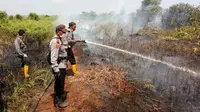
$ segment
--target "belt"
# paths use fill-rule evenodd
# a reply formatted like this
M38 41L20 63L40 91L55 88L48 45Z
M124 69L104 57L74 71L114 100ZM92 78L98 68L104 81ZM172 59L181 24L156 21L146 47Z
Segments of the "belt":
M61 61L68 58L66 57L59 57L57 61L58 65Z
M59 60L66 59L68 58L66 57L59 57Z

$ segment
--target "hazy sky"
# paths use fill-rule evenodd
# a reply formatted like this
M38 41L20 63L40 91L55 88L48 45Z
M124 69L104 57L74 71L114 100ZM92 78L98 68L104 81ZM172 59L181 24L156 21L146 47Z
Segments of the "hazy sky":
M142 0L0 0L0 10L6 11L9 14L15 14L17 13L25 15L31 12L35 12L39 14L49 14L64 15L69 14L80 13L83 11L87 11L92 10L98 12L98 13L112 11L112 10L117 11L118 11L123 7L125 7L126 12L134 12L135 10L140 8ZM198 5L200 4L200 0L162 0L162 2L161 6L164 8L166 8L172 5L173 4L182 2L187 3L189 3L193 5Z

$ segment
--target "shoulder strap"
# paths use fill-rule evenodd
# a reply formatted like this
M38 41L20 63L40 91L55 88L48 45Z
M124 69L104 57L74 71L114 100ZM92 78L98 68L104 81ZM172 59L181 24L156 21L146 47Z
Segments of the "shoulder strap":
M61 41L61 44L63 44L62 39L58 37L53 37L56 39Z

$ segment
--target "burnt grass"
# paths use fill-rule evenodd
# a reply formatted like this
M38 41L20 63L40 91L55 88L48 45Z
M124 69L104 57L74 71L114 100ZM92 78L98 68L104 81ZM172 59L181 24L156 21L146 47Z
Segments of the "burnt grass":
M102 40L100 40L103 44L126 50L133 52L135 52L148 56L152 57L156 59L169 62L178 66L182 66L187 67L194 70L199 71L199 69L198 69L200 66L196 66L200 64L200 51L195 52L192 48L197 47L195 48L199 48L200 46L196 45L196 41L198 40L168 40L162 39L151 34L143 34L135 33L137 34L132 34L128 36L112 38L105 38ZM179 62L176 60L165 60L165 57L179 58L183 62Z
M88 76L87 78L92 80L99 79L94 77L90 76L90 73L96 72L95 69L99 72L102 70L98 68L103 68L108 65L111 67L106 68L105 74L109 75L111 71L112 72L119 72L113 76L114 80L114 85L110 85L108 80L106 87L108 85L108 90L103 89L108 92L102 92L101 97L104 106L101 107L89 106L92 111L97 112L109 112L113 111L124 112L163 112L176 111L180 109L173 109L170 102L167 102L170 97L166 97L162 94L154 91L154 86L145 81L139 80L127 80L127 78L122 79L128 74L123 72L123 70L127 70L119 66L118 70L114 69L117 68L112 64L117 64L110 60L108 61L104 56L100 55L95 55L92 53L84 52L89 50L85 46L84 44L79 44L76 52L81 54L83 54L79 52L83 52L85 55L80 57L79 62L82 66L86 66L86 69L89 69ZM185 60L183 64L192 69L198 70L199 66L195 66L200 62L199 53L194 53L189 49L195 44L191 41L181 40L179 41L161 40L156 37L149 35L137 35L132 35L128 37L123 37L111 39L105 39L101 42L104 44L123 49L134 52L137 52L142 54L151 56L157 59L164 60L163 57L175 57L182 58ZM14 90L15 85L7 87L5 82L2 80L4 75L8 73L8 71L16 72L17 73L19 69L18 61L13 61L16 57L12 56L13 50L10 51L11 47L6 47L3 45L4 51L9 51L1 57L1 85L0 92L5 95L12 94L13 88ZM46 67L46 62L44 62L45 48L42 51L34 50L30 52L31 57L34 61L33 62L33 66L36 66L40 61L41 67ZM0 98L0 106L7 106L4 98ZM33 91L30 93L33 98L32 102L33 101L37 101L38 97L34 98L34 94L38 94ZM181 63L171 60L171 64L172 63L179 65ZM122 85L117 84L115 83L122 80ZM109 92L111 88L114 90L118 90L120 91ZM37 91L37 87L42 87L38 86L33 88ZM91 83L88 85L92 85L93 83L89 81ZM118 89L123 85L122 89ZM92 104L92 100L89 104L88 105ZM8 65L13 65L16 67L10 66ZM84 106L83 109L82 111L84 111ZM84 51L80 51L83 49ZM116 80L116 76L118 79ZM8 58L5 57L12 57ZM109 94L110 95L104 95ZM30 106L31 109L31 103Z
M171 111L171 107L165 104L165 100L162 96L157 93L152 91L153 85L147 83L142 81L134 80L128 80L124 77L127 73L127 69L123 69L118 65L107 61L102 57L96 56L91 53L89 54L84 52L80 46L77 46L74 51L75 51L78 61L79 68L80 74L79 76L74 76L68 75L66 79L66 85L65 89L67 92L67 101L70 105L64 109L60 109L53 106L53 100L51 96L53 92L53 84L49 89L39 104L38 108L38 112L47 111L63 112L67 111L78 112L167 112Z

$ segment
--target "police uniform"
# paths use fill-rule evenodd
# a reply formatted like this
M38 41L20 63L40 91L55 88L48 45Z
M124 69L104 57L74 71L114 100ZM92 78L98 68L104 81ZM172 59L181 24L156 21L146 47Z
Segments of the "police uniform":
M63 45L61 39L56 34L51 41L49 45L50 50L51 54L51 65L55 79L54 91L57 97L61 98L61 96L64 92L65 79L66 75L66 70L67 66L66 62L67 58L67 53L66 49L67 47Z
M76 63L75 57L73 51L72 52L72 47L75 45L76 41L74 39L74 35L72 30L68 29L67 28L67 32L65 38L64 36L64 41L65 45L69 46L68 47L67 51L68 55L68 59L66 60L69 60L72 65L75 65Z
M24 74L25 77L29 77L28 72L29 66L27 66L31 63L30 62L28 59L27 54L25 54L27 46L26 48L26 46L22 40L22 38L21 40L22 36L17 36L14 43L17 55L17 57L21 59L21 68L24 73Z
M22 36L17 36L14 43L15 45L16 52L19 59L20 57L21 61L21 67L25 67L24 66L26 63L25 59L24 58L24 57L26 50L27 47L26 46L22 40L22 38L21 40Z

